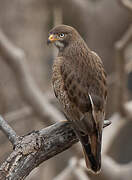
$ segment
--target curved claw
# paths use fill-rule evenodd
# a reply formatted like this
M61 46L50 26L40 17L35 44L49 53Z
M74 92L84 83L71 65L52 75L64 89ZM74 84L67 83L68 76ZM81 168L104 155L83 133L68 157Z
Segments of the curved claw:
M107 127L108 126L112 123L110 120L104 120L104 123L103 128Z

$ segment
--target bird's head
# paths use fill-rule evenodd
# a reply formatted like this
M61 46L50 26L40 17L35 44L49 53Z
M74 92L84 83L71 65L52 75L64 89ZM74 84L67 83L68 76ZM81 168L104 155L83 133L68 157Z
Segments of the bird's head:
M56 47L60 50L62 50L67 46L78 39L77 37L79 36L78 32L72 27L65 25L59 25L50 30L47 43L50 44L50 43L54 43Z

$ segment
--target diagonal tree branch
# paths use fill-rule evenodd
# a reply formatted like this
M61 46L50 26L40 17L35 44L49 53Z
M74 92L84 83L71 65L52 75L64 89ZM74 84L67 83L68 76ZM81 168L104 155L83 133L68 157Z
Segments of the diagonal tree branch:
M43 129L39 131L35 131L23 137L20 137L14 150L0 168L0 180L2 176L4 179L16 180L23 179L36 167L44 161L67 149L79 140L77 138L69 123L60 122L62 123L57 123L47 128Z
M1 165L0 170L0 179L5 179L16 180L25 179L26 176L36 167L43 162L61 152L64 151L69 148L78 141L78 140L72 128L71 129L71 124L67 122L59 122L61 123L57 123L39 131L35 131L24 136L20 137L16 141L14 140L13 143L14 145L14 141L15 141L15 145L14 150L9 156L5 162ZM10 127L3 132L7 135L8 131L9 131ZM108 125L108 121L107 120L104 126ZM9 134L9 140L11 135L12 138L12 133ZM4 119L0 122L1 123L3 123Z

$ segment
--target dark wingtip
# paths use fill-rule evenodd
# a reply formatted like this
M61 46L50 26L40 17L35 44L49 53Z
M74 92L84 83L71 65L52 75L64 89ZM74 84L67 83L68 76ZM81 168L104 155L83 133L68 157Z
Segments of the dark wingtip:
M95 174L99 174L101 170L101 160L100 157L101 159L100 155L98 159L97 160L91 151L91 147L90 144L84 145L83 143L83 148L85 156L85 160L87 168L93 173Z
M99 165L91 167L92 172L96 174L99 174L101 170L101 165Z
M101 170L101 150L99 145L98 154L94 155L91 148L91 144L89 142L88 136L82 136L81 139L82 144L84 152L86 165L89 170L93 173L95 174L99 174Z

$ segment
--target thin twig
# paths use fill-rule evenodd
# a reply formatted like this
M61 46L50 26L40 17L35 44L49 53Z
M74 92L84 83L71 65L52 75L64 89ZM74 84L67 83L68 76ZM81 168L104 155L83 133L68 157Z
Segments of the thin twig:
M17 136L16 132L12 129L10 125L4 120L2 116L0 116L0 128L7 137L9 140L13 145L14 146L15 146L19 136Z

